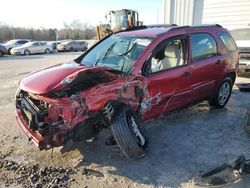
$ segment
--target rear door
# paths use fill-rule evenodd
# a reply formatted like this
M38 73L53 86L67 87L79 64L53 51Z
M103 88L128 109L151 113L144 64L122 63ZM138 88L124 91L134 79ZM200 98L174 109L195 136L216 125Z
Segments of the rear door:
M216 85L216 81L219 73L221 75L221 67L220 69L221 62L220 55L218 52L218 45L215 39L211 34L207 33L194 33L190 35L190 46L191 52L190 50L191 63L193 67L192 84L193 93L192 98L193 101L197 100L196 101L204 99L212 95Z
M176 109L189 103L192 90L191 89L192 66L188 62L188 41L185 35L168 39L160 44L158 48L153 52L151 56L147 61L144 67L144 73L147 78L147 87L149 92L150 98L147 102L147 105L150 106L149 110L143 114L143 120L151 119L171 110Z
M31 47L29 47L30 52L33 53L39 53L39 42L34 42L36 43L33 43Z
M39 44L39 53L45 53L46 47L48 47L44 44L46 43L41 42Z

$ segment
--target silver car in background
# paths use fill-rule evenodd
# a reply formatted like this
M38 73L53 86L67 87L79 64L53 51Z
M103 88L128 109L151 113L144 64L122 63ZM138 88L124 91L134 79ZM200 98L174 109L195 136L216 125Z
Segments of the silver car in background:
M87 49L87 42L83 41L76 41L70 40L72 41L67 41L63 42L57 46L57 48L58 52L62 52L69 51L73 52L74 51L86 51Z
M17 47L21 46L27 43L28 42L30 42L30 40L26 39L13 39L15 40L11 40L5 43L4 45L8 52L9 55L11 50L11 49Z
M37 41L32 41L34 42L29 42L19 47L13 48L11 50L11 54L14 55L28 55L33 54L44 53L48 54L54 51L53 50L53 49L51 45L48 45L45 43Z
M7 49L2 45L0 43L0 57L1 57L6 54L8 53Z

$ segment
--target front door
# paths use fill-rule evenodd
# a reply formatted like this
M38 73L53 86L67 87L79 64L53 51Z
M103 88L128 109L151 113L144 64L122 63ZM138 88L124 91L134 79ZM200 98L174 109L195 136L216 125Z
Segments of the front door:
M150 97L147 101L149 106L147 111L143 113L143 119L146 120L154 118L172 110L179 108L190 102L192 89L191 90L192 67L188 62L188 41L185 36L181 36L168 39L160 44L158 49L153 53L146 63L143 70L144 74L147 78L147 87Z

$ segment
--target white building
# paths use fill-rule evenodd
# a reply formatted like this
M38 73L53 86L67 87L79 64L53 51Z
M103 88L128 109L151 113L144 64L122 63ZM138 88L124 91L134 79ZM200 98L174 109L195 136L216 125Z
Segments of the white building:
M164 24L170 24L174 23L178 25L189 25L208 24L212 24L216 23L221 25L226 28L230 29L249 28L250 26L250 0L163 0L163 14Z

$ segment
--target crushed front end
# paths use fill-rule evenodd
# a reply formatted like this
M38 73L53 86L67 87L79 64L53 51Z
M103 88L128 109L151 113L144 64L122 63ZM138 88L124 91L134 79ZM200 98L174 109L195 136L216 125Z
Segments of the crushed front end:
M86 108L84 101L80 98L73 95L69 98L53 99L40 95L31 94L22 90L18 90L16 97L16 118L20 127L25 134L28 138L30 140L41 149L48 149L62 145L67 138L70 134L73 127L74 128L76 124L84 120L86 118L83 115Z
M49 80L45 84L41 81L45 76L45 71L39 73L35 75L28 76L21 80L19 84L20 88L16 94L16 116L19 126L28 138L30 140L42 150L64 145L69 141L79 141L91 139L100 128L105 128L109 126L111 121L111 117L115 107L118 103L128 104L132 109L137 110L140 104L142 95L138 93L138 89L145 90L143 82L133 76L127 78L120 76L120 73L112 70L107 70L99 66L94 68L84 68L71 74L65 78L61 78L59 81L48 84ZM48 71L53 72L50 70L45 70Z

